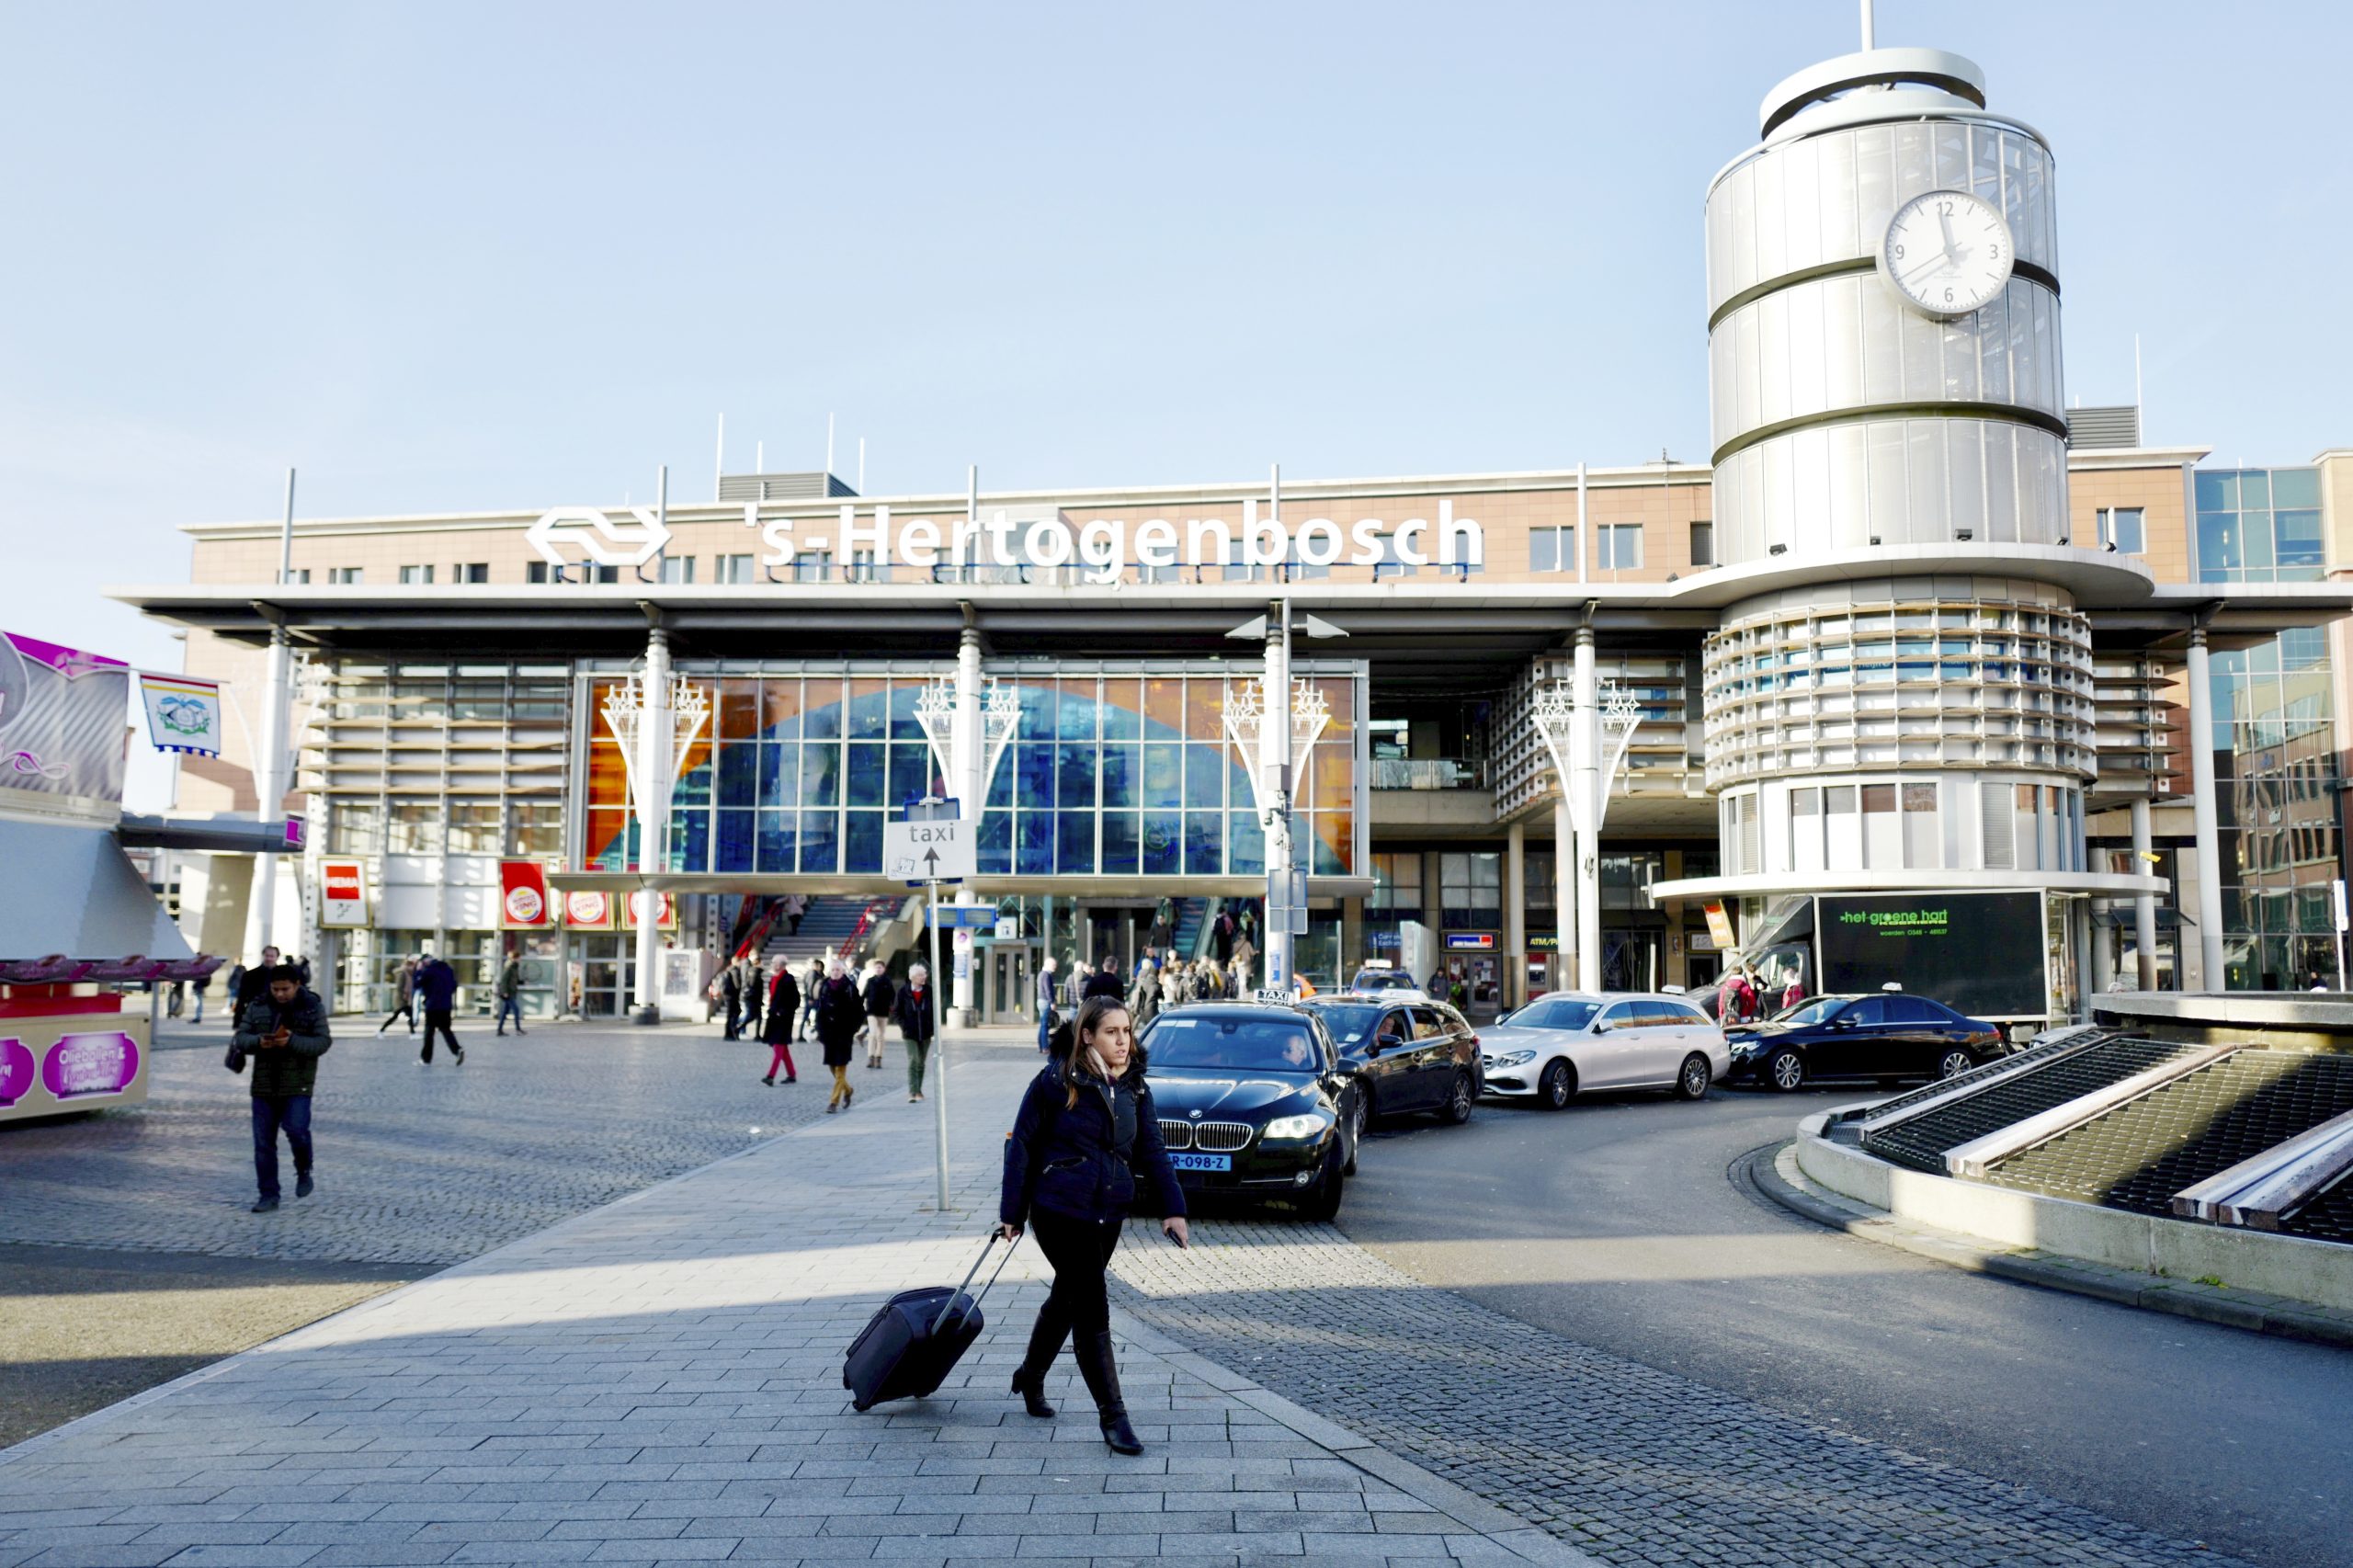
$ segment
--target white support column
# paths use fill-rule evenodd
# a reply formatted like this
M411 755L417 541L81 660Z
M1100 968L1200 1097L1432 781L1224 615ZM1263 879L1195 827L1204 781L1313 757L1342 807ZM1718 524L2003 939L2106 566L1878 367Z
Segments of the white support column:
M981 775L986 752L982 722L981 637L978 629L968 621L961 635L956 670L954 722L950 733L950 778L960 801L960 816L977 824L984 811L986 782ZM952 984L949 994L959 1027L969 1027L973 1020L972 932L960 926L955 936ZM976 899L969 886L959 886L954 900L960 905L971 905Z
M643 676L642 709L636 736L636 772L641 875L663 869L666 855L667 825L676 767L670 652L665 630L657 626L650 628ZM658 1023L660 989L657 971L660 937L656 910L641 909L635 933L634 1021L642 1024Z
M1264 836L1268 894L1262 927L1265 947L1260 962L1262 986L1287 988L1291 979L1292 938L1274 896L1279 879L1289 879L1293 862L1290 825L1290 768L1291 689L1287 600L1269 606L1264 661L1265 717L1260 729L1259 801L1268 816Z
M2134 927L2137 954L2137 985L2142 991L2155 991L2159 983L2157 955L2156 906L2154 895L2143 893L2134 899ZM2137 875L2154 875L2151 801L2144 797L2134 799L2131 805L2131 826L2133 855L2132 869Z
M1594 634L1589 625L1577 629L1574 649L1573 690L1576 717L1572 735L1572 799L1579 805L1575 875L1578 988L1598 992L1602 983L1600 892L1598 879L1599 824L1601 809L1599 760L1601 732Z
M2205 630L2200 626L2191 631L2187 672L2189 692L2193 819L2198 864L2199 907L2197 916L2201 959L2200 989L2219 993L2226 988L2213 743L2210 660Z

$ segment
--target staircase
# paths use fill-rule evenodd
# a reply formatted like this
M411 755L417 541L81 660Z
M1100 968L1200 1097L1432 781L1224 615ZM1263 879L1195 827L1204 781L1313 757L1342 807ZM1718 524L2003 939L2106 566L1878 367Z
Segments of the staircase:
M814 898L806 908L798 934L789 934L790 922L779 915L762 947L763 959L772 960L780 957L790 960L798 970L811 959L831 951L837 952L863 926L870 930L872 923L866 920L870 900L852 897ZM888 911L878 913L876 919L884 918Z

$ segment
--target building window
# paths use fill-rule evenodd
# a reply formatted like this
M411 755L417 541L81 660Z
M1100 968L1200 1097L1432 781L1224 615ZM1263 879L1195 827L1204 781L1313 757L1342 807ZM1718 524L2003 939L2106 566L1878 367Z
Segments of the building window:
M434 567L429 564L420 565L403 565L400 569L400 582L404 585L431 585L434 581Z
M2097 514L2099 540L2103 545L2123 553L2143 554L2146 549L2144 509L2137 507L2124 508L2100 508Z
M1939 869L1938 785L1932 783L1905 783L1900 788L1906 866L1915 869Z
M308 585L312 580L312 573L310 568L293 568L287 573L287 582L292 585Z
M1418 568L1405 562L1400 558L1396 536L1392 533L1381 536L1380 540L1380 559L1374 563L1373 572L1375 581L1415 576Z
M1641 525L1605 525L1597 531L1597 566L1603 570L1637 570L1643 567L1643 528Z
M747 584L758 581L754 566L755 557L750 553L738 553L713 556L714 572L713 580L719 584Z
M1689 527L1690 547L1690 564L1695 568L1712 567L1716 562L1713 551L1712 521L1693 521Z
M1372 857L1374 886L1366 902L1367 918L1392 921L1421 918L1422 858L1418 852L1380 853Z
M452 582L460 584L487 584L490 580L489 565L485 562L459 563L453 567Z
M393 797L389 803L386 848L389 853L431 854L439 852L442 844L440 801L433 797Z
M891 568L886 564L878 564L876 553L871 551L859 551L853 553L849 572L850 581L857 583L871 584L890 581Z
M551 568L546 561L534 561L527 563L527 582L532 584L544 584L562 580L561 568Z
M1574 526L1533 528L1530 532L1530 569L1536 572L1558 572L1574 571L1576 564L1576 530Z
M509 801L505 852L515 856L560 857L563 850L563 803L559 801Z
M1441 855L1441 925L1448 929L1495 929L1502 925L1501 856L1493 852Z
M496 800L453 799L448 808L448 848L451 853L498 854L501 843L500 802Z
M327 852L334 854L373 854L381 847L382 817L380 804L373 801L355 801L335 800L332 804Z
M802 582L824 582L829 580L833 562L832 551L805 551L795 555L792 564L793 580Z
M364 580L364 570L358 566L334 567L329 570L329 584L349 585L361 584Z
M687 556L676 557L664 556L659 561L657 580L663 584L689 585L695 582L694 559Z

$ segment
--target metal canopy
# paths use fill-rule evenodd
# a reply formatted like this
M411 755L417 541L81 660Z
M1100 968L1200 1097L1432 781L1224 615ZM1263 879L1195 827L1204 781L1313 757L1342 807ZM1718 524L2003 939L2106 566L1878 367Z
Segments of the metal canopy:
M107 828L0 820L0 867L6 867L10 896L0 900L0 962L25 963L56 955L82 961L112 961L137 955L159 960L186 960L195 956L154 894Z

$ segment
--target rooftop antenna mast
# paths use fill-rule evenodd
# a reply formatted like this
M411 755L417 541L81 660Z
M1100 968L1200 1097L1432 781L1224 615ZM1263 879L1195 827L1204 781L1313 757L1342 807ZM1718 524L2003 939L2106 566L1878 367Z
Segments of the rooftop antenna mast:
M1859 0L1860 20L1860 46L1863 51L1868 51L1875 48L1874 0Z

